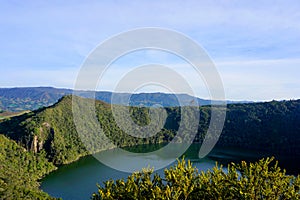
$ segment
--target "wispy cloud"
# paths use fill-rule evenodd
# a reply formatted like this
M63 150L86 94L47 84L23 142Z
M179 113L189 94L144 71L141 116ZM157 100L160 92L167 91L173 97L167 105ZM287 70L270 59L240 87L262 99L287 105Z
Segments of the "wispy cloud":
M284 99L291 99L300 98L300 82L299 78L300 74L299 68L300 64L300 59L275 59L271 60L247 60L227 61L221 62L223 61L215 62L222 76L227 96L230 98L237 99L266 100L271 100L275 99L279 100Z
M241 99L262 100L292 98L299 98L300 90L299 76L300 42L300 2L296 0L276 1L267 0L258 2L233 0L209 1L141 1L90 1L86 2L76 1L71 2L1 1L0 12L0 43L0 73L5 75L0 81L0 86L47 85L66 87L73 87L77 71L87 55L101 42L113 35L123 31L139 27L160 27L172 29L183 33L190 37L204 47L215 62L223 79L227 97L231 99ZM130 65L123 66L128 70L130 66L144 62L150 57L160 60L166 60L166 64L181 66L182 62L164 55L160 56L151 52L148 56L132 56L127 60ZM193 71L183 70L182 74L190 78L194 85L198 78L192 76ZM110 89L116 79L108 78L102 89ZM201 97L205 92L202 83L198 90ZM118 72L113 72L109 77L116 76Z

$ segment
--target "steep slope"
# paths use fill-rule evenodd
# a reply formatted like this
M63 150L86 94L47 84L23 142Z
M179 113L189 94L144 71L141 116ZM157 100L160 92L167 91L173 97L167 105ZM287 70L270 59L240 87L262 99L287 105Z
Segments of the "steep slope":
M223 131L217 145L221 147L231 147L247 149L259 152L265 152L269 155L282 156L293 156L295 159L300 158L300 149L299 145L300 139L300 100L289 101L248 104L238 104L228 105L226 119ZM65 96L57 103L52 106L45 108L6 120L0 124L0 131L16 141L29 150L36 152L45 151L49 160L58 165L74 161L81 156L88 154L86 147L90 150L97 151L112 147L103 143L104 139L99 134L95 133L91 130L84 130L87 134L83 136L78 135L73 119L72 106L72 96ZM171 141L174 137L178 129L181 118L181 107L172 107L166 108L167 114L167 119L163 129L162 129L154 136L146 138L139 138L126 134L117 124L113 117L110 105L100 101L95 101L96 113L99 123L107 137L116 145L121 147L128 146L133 146L138 144L163 143ZM204 137L210 121L210 106L205 106L200 108L200 118L198 132L193 142L201 143ZM131 118L138 124L142 126L149 124L151 120L149 118L149 108L137 107L129 107L119 106L119 109L129 109L131 113ZM192 139L190 134L187 132L177 142ZM90 101L90 100L79 97L75 98L81 101ZM81 142L85 139L89 141L85 145ZM190 126L187 120L183 125ZM84 123L91 123L90 120L85 120Z
M73 122L71 104L71 96L62 99L57 103L50 107L44 108L19 116L15 117L10 120L5 121L0 124L0 130L6 133L6 135L18 142L28 150L37 153L43 150L47 153L47 157L54 163L58 165L76 160L78 157L87 153L84 148L75 130L75 127Z
M226 146L232 146L251 149L259 151L265 151L274 153L277 155L291 155L300 156L300 150L299 146L300 140L300 100L296 100L292 101L283 101L279 102L275 101L265 103L245 104L236 104L228 105L226 121L223 129L222 136L219 141L219 145Z
M0 197L6 199L49 199L50 197L38 189L38 179L53 170L57 166L71 162L89 153L86 148L96 152L112 147L103 143L103 137L92 130L85 130L86 134L78 135L73 119L72 104L72 98L80 102L85 103L92 100L79 97L64 96L54 105L21 115L4 119L0 124L0 138ZM225 125L217 146L222 147L234 147L238 149L247 149L259 153L256 159L261 158L261 151L265 157L274 155L276 159L287 157L292 158L293 174L299 174L300 165L296 161L300 159L300 104L300 100L288 101L247 104L236 104L228 105ZM117 124L113 116L110 105L100 101L95 101L96 115L99 123L107 137L116 145L120 147L132 146L140 144L163 143L170 142L176 134L181 120L182 107L166 107L167 119L163 128L154 136L146 138L139 138L126 134ZM122 110L126 109L130 111L130 116L136 124L143 126L148 125L151 121L148 107L133 107L117 106L117 109ZM204 106L200 108L200 119L198 129L198 133L194 139L195 143L202 143L204 137L210 121L210 106ZM177 142L192 139L190 133L186 132ZM83 123L92 123L83 116L82 117ZM82 144L86 138L90 143ZM189 122L185 121L184 126L189 126Z
M12 200L17 199L52 199L49 195L39 190L38 187L39 185L37 181L43 176L56 168L56 167L45 158L45 151L38 154L35 154L31 152L27 152L23 147L19 146L16 142L5 137L4 135L0 134L0 199Z
M0 132L2 132L25 147L26 149L37 153L43 150L45 150L49 159L56 165L65 164L73 161L84 155L88 154L85 147L82 142L83 138L78 135L73 119L72 106L72 96L65 96L57 103L52 106L9 119L5 120L0 124ZM100 101L96 101L96 107L98 120L107 137L108 137L118 146L131 146L139 144L152 143L167 142L172 139L173 133L171 130L162 129L157 135L147 139L137 138L128 135L119 128L113 118L109 105ZM90 144L89 149L93 151L98 151L110 148L110 146L106 146L103 142L101 135L96 134L92 135L87 131L86 137L88 138L93 137L89 140ZM148 109L135 107L132 111L132 116L141 124L147 124L147 117ZM89 101L91 100L78 97L73 97L81 101ZM169 126L173 126L171 120L169 120ZM174 109L169 108L169 112L173 112ZM120 109L127 108L120 105ZM87 119L86 123L90 123Z

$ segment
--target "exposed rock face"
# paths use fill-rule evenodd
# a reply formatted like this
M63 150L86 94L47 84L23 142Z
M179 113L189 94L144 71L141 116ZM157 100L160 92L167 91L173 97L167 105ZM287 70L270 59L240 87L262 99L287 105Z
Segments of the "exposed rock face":
M31 145L31 150L35 153L36 153L40 152L43 148L43 142L44 144L43 140L39 140L38 136L36 135L32 137L34 138L33 139Z
M50 128L50 124L48 122L43 122L45 123L41 124L47 128Z
M38 152L40 152L43 148L43 140L40 140L38 144Z
M27 142L26 142L28 150L29 150L35 153L38 153L44 149L47 151L50 151L51 147L51 143L54 137L54 131L53 129L48 122L43 122L42 125L36 133L31 132L31 136L29 136Z
M43 149L44 145L44 141L41 136L41 134L42 136L44 131L42 127L39 128L40 133L40 137L39 137L36 135L34 135L31 143L31 149L34 153L38 153L39 152ZM42 125L48 129L50 129L50 124L48 122L44 122Z
M38 137L35 135L33 138L31 146L31 150L35 153L39 152L38 151Z

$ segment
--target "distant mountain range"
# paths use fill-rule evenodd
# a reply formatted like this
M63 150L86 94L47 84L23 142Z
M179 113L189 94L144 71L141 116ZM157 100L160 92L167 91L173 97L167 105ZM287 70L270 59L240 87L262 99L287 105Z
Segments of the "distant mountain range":
M176 94L158 93L140 93L136 94L124 93L116 93L105 91L96 91L95 93L91 91L76 91L76 95L83 97L95 97L95 99L103 101L110 104L114 104L127 105L127 100L130 98L129 105L134 106L144 106L146 107L158 105L165 107L183 106L192 105L211 105L211 100L202 99L185 94ZM35 110L39 108L48 106L52 105L65 95L71 94L75 91L71 89L56 88L50 87L19 87L15 88L0 88L0 110L13 112L17 112L27 110ZM228 104L235 103L250 103L250 101L227 101ZM217 101L216 101L213 103L222 103ZM180 104L178 99L180 99Z

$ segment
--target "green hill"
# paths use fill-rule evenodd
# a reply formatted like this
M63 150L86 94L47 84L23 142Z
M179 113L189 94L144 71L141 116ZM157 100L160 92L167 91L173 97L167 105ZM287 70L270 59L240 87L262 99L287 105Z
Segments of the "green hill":
M238 147L271 152L278 154L289 155L293 154L294 155L300 156L299 146L300 138L300 100L292 100L290 101L275 101L263 103L243 104L236 104L228 105L226 120L222 134L222 136L219 141L219 145L229 146L227 145Z
M233 147L265 152L269 155L282 156L293 156L296 158L300 158L300 149L299 145L300 141L300 100L288 101L246 104L234 104L228 105L226 119L223 131L217 144L218 146ZM72 96L65 96L57 103L50 107L44 108L19 116L3 121L0 125L0 131L12 139L16 141L28 150L35 152L39 152L44 149L48 158L57 165L71 162L88 153L85 147L87 144L89 150L98 151L111 147L103 143L101 136L91 131L85 130L87 134L79 137L73 120L72 105ZM113 117L110 105L100 101L95 101L96 113L98 121L107 137L120 147L129 146L133 146L138 144L161 143L168 142L172 140L176 134L180 123L182 107L166 107L167 119L165 125L156 135L148 138L139 138L126 134L117 124ZM199 107L200 111L200 118L198 132L193 142L202 143L204 137L210 121L210 106ZM149 108L145 107L132 107L118 106L118 109L130 109L132 119L138 124L145 125L150 124L149 112ZM186 132L183 138L178 138L182 141L191 139L190 133ZM82 141L84 138L92 142L83 145ZM79 97L75 97L80 101L89 101L91 100ZM185 121L184 125L189 127L189 121ZM85 120L85 123L93 123L89 120ZM90 124L90 128L94 125Z
M109 144L103 143L103 137L92 130L85 130L86 134L79 136L73 119L72 104L72 96L64 96L55 104L49 107L39 109L22 115L4 119L0 124L1 141L1 165L0 194L7 199L15 199L20 198L35 199L38 195L41 199L50 197L38 189L38 179L60 165L75 161L82 156L89 154L86 148L96 152L113 147ZM298 161L300 157L300 149L299 145L300 139L300 100L246 104L236 104L228 105L225 125L217 146L222 147L231 147L247 149L257 152L265 152L265 156L290 157ZM146 138L139 138L126 134L117 124L113 116L110 105L101 101L95 101L96 116L105 134L116 146L123 147L141 144L162 143L169 143L177 133L181 119L182 107L166 107L167 120L163 127L156 135ZM191 139L198 143L202 143L204 137L210 121L210 106L201 106L200 111L200 117L197 136L192 138L188 131L175 142L183 142ZM121 111L125 109L130 110L130 115L134 122L142 127L152 122L149 116L149 107L127 107L118 105L116 109ZM74 96L74 100L84 103L92 100ZM299 174L300 164L294 161L293 166L297 170L292 173ZM92 122L82 116L83 123L92 123ZM189 127L189 121L184 121L184 126ZM83 144L84 139L90 142ZM260 153L256 159L260 158ZM94 124L90 124L92 128Z
M72 105L72 96L65 96L57 103L52 106L45 108L6 120L0 123L0 131L23 146L28 150L37 153L43 150L47 153L47 158L57 165L69 163L88 153L78 134L73 120ZM107 136L118 146L131 146L139 144L168 142L174 135L173 131L164 129L154 136L146 140L126 135L117 125L113 118L109 105L100 101L96 101L96 105L97 115L100 123ZM147 108L142 108L132 107L132 112L136 119L142 123L146 124L147 116ZM93 141L100 141L94 144L93 151L98 151L106 149L101 142L101 138L93 139ZM85 99L78 97L74 97L81 101L90 101L89 99ZM169 108L170 112L174 112L177 108ZM170 117L168 124L170 125L172 121ZM127 107L122 106L118 106L122 109ZM86 137L91 137L89 132ZM94 137L98 137L96 134Z
M54 165L45 158L45 151L41 151L40 153L36 154L26 151L23 147L19 146L16 142L5 137L4 135L0 134L0 199L12 200L17 199L52 199L49 195L39 190L38 185L39 187L38 180L43 176L56 168Z

